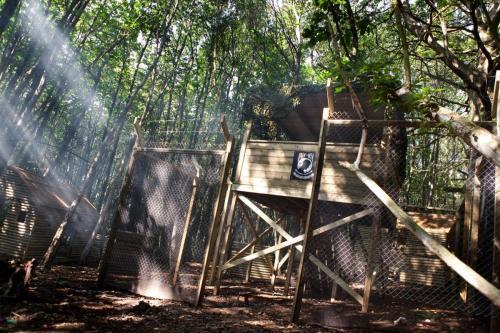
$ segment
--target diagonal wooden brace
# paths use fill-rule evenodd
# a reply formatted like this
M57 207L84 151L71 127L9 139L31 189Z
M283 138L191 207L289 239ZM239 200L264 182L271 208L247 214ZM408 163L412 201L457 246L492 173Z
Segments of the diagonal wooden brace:
M245 206L241 204L241 200L240 202L241 210L243 214L244 219L247 225L248 225L253 237L253 239L258 239L258 236L257 231L251 220L247 210ZM268 256L265 256L265 260L271 272L274 272L274 269L272 261Z
M354 172L358 177L377 197L391 212L394 216L398 218L411 233L419 239L426 248L440 258L446 264L466 281L491 301L495 306L500 307L500 290L453 254L430 235L411 218L384 190L372 179L354 165L347 162L339 162L340 165Z
M278 250L279 249L293 245L298 251L302 252L303 248L301 245L294 245L304 239L305 235L294 237L288 233L258 207L249 199L242 195L239 196L240 201L246 205L267 223L271 226L286 239L286 241L274 246L252 254L235 261L229 264L223 265L222 269L227 269L248 261ZM308 258L313 263L328 276L332 279L357 301L358 303L363 304L363 298L356 292L336 274L325 265L314 255L310 254ZM372 209L367 209L325 226L323 226L313 231L313 236L315 236L347 223L368 215L372 213Z
M232 259L228 261L223 265L223 269L226 270L239 265L243 264L279 250L296 244L304 240L305 235L304 234L294 237L285 232L283 236L287 241L278 244L259 251L243 257L239 259ZM372 213L371 209L368 209L346 217L331 223L318 228L314 230L312 235L315 236L319 235L336 228L369 215ZM299 251L303 251L301 246L295 246Z

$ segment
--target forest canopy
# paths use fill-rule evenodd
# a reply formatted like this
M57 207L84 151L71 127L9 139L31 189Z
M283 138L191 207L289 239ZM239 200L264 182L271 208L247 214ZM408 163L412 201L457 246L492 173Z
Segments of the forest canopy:
M472 119L493 120L492 99L495 70L499 69L500 41L499 37L500 3L493 1L314 0L310 1L289 0L137 1L74 0L0 0L0 110L2 117L0 128L0 171L9 163L19 165L40 175L50 176L77 186L86 183L85 193L99 209L111 188L110 184L120 171L122 156L126 154L133 120L139 118L150 139L158 141L182 140L192 146L211 139L210 132L218 131L220 115L226 114L232 132L240 135L243 105L248 92L262 87L278 91L284 87L317 84L323 85L331 77L339 88L347 82L355 82L371 92L376 102L389 104L404 100L407 117L422 118L421 101L431 102L448 107Z

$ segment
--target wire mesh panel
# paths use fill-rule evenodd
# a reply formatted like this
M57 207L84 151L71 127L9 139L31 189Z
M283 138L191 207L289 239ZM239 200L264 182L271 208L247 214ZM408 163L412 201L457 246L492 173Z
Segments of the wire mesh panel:
M161 148L148 148L136 152L130 190L125 199L120 211L121 220L108 264L106 278L108 283L120 285L140 294L161 298L180 298L187 299L193 296L201 269L201 262L207 241L208 231L220 183L222 160L225 151L176 150ZM177 281L173 281L179 259L180 264Z
M400 205L405 207L412 219L437 241L489 281L492 281L492 260L495 194L495 163L473 152L444 128L409 129L407 133L400 128L389 128L385 127L382 144L383 152L370 170L376 183ZM311 253L319 258L332 271L343 279L355 291L363 295L368 261L371 253L375 272L373 292L385 299L405 299L420 305L462 311L466 314L486 317L490 315L491 303L452 270L401 223L394 218L392 214L376 196L367 189L361 204L347 204L319 201L313 220L313 229L344 217L369 208L373 210L373 216L380 216L381 227L376 248L372 251L370 246L375 230L372 225L373 217L366 217L315 237L312 242ZM330 298L333 282L315 265L308 261L305 266L306 278L306 289L312 297ZM424 207L435 206L418 210L416 206Z

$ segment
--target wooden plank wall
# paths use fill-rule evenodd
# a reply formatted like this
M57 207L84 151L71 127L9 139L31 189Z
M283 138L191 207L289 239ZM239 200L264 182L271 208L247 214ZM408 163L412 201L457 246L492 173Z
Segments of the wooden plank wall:
M251 262L252 264L250 274L250 279L258 279L269 280L272 273L263 256ZM232 268L228 270L228 274L243 279L246 277L247 265L243 264ZM233 243L230 257L235 255L246 245L241 243ZM255 252L265 249L260 245L255 245ZM250 253L250 249L245 252L245 255Z
M312 188L312 181L290 180L293 157L295 151L314 152L318 144L314 142L289 142L283 141L279 142L255 140L249 140L243 159L243 164L240 177L236 179L234 189L240 191L308 199ZM359 149L358 145L345 145L327 144L319 198L321 200L349 203L362 203L366 193L365 187L352 173L337 165L336 161L355 161ZM371 171L378 158L380 151L376 146L367 146L362 160L361 167Z
M17 258L23 258L27 246L29 242L31 231L36 221L37 217L35 213L35 209L31 204L29 197L29 191L23 184L17 181L17 177L9 169L2 177L0 181L0 191L11 204L4 220L0 222L0 253ZM24 222L18 222L18 214L22 211L27 212L26 217Z
M59 208L40 206L32 200L32 194L16 174L9 170L0 178L0 191L11 204L4 220L0 222L0 252L9 256L21 259L42 258L48 247L59 224L63 219L65 211ZM72 243L66 246L67 252L62 249L58 253L58 257L65 256L64 261L77 261L94 224L97 219L97 215L84 215L79 212ZM24 222L18 220L19 212L27 212ZM98 243L92 253L100 251ZM86 212L89 210L84 208L81 212Z

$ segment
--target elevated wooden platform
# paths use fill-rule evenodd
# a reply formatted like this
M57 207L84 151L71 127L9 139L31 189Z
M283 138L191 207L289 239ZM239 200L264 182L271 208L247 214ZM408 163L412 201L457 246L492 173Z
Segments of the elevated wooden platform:
M240 169L232 186L233 191L301 199L310 199L313 181L290 179L294 154L296 152L313 152L317 155L317 142L308 142L249 140L240 153ZM366 193L366 188L355 175L338 165L338 161L355 161L360 145L327 143L319 195L319 200L358 204L362 203ZM382 150L376 145L370 145L365 148L361 164L364 170L373 170ZM266 201L280 201L280 198L270 198L266 196Z

